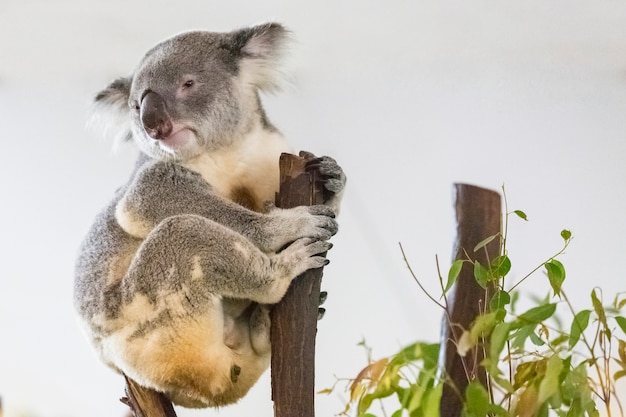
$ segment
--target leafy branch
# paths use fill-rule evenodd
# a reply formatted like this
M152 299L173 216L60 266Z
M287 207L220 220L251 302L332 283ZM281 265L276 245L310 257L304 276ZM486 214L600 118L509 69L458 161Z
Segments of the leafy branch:
M507 249L509 216L515 216L527 222L528 216L521 210L509 211L505 195L505 220L502 232L486 238L474 247L473 254L464 253L463 257L451 263L444 281L438 258L436 262L441 295L439 299L428 292L410 265L401 244L400 251L412 277L429 300L444 312L444 316L450 321L450 310L447 294L454 286L464 265L471 264L476 282L484 289L493 288L493 292L481 308L481 314L453 342L461 357L472 351L481 350L485 359L480 363L488 375L485 387L466 372L469 384L465 390L463 416L468 417L523 417L540 416L599 417L599 405L609 417L616 415L624 417L623 405L616 394L616 382L626 376L626 319L623 312L626 302L626 296L618 293L610 305L604 305L601 291L595 287L590 294L590 308L576 311L565 292L566 269L560 259L574 238L569 230L560 231L563 246L507 289L507 282L512 266ZM372 361L354 378L349 379L350 401L342 414L353 412L360 417L374 417L370 409L375 402L393 403L395 408L390 417L438 417L442 387L451 381L437 366L440 349L439 343L415 342L390 357ZM519 288L541 270L552 291L525 311L516 314L514 307L521 295ZM496 239L500 239L500 254L482 265L474 255ZM562 306L570 318L562 325Z

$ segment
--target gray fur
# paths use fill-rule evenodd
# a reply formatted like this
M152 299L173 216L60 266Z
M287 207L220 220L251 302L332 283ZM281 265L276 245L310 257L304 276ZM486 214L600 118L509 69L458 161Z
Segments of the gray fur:
M132 76L116 80L96 96L96 117L102 119L101 127L119 139L131 138L142 152L132 176L97 217L81 247L76 266L75 305L90 340L104 362L142 384L168 394L175 403L191 407L218 406L235 402L246 393L269 364L269 305L280 301L292 279L308 269L321 267L327 262L322 254L332 247L328 239L337 232L336 213L346 177L332 157L312 158L308 169L319 170L325 183L327 205L280 210L264 203L273 199L278 183L278 156L288 149L283 138L267 119L259 98L259 91L276 89L276 64L287 38L287 30L273 23L227 33L191 32L178 35L155 46L146 54Z

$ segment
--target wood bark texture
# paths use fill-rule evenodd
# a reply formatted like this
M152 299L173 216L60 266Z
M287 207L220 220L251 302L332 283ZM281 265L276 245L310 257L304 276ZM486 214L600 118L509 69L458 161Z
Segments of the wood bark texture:
M126 396L120 400L128 406L135 417L177 417L171 402L164 394L148 388L141 386L131 379L125 376L126 384Z
M271 365L272 395L275 417L315 417L314 404L315 343L322 272L322 268L306 271L293 281L286 295L272 310L271 325L271 334L272 354ZM280 190L276 198L276 207L285 208L323 204L322 184L318 180L316 172L305 172L306 159L302 156L310 158L310 154L300 152L301 157L284 153L280 158Z

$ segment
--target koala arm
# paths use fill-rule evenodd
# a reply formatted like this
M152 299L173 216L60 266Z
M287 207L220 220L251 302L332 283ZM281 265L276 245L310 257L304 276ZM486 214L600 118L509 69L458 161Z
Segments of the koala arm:
M275 252L291 242L303 237L310 237L322 240L327 240L338 231L332 208L324 206L298 207L291 209L272 208L268 213L258 213L243 207L215 193L211 186L197 173L174 163L149 161L138 170L133 179L127 186L116 208L116 218L121 227L132 236L143 239L159 224L168 217L184 214L194 214L216 222L244 236L264 252Z

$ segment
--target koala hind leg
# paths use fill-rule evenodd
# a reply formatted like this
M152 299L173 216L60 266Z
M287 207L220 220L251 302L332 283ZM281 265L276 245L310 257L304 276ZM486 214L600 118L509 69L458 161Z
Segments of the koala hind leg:
M255 308L250 318L250 340L252 349L259 355L269 354L271 349L270 332L271 323L269 307L266 305L258 304Z
M309 238L299 239L278 254L266 254L241 235L216 222L194 215L177 215L165 219L147 237L138 250L121 284L122 300L117 319L124 325L110 338L120 356L110 359L114 365L139 382L167 392L175 403L190 407L225 405L234 402L247 392L269 365L269 317L266 304L279 301L293 278L305 270L323 265L325 259L318 255L329 248L330 243ZM251 300L261 304L252 312L241 346L227 347L224 327L226 317L222 307L223 297Z

